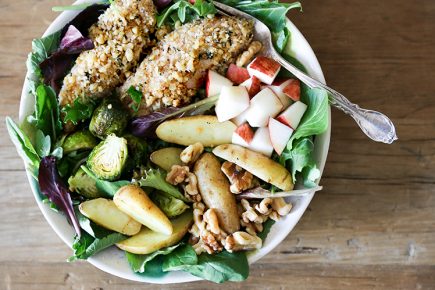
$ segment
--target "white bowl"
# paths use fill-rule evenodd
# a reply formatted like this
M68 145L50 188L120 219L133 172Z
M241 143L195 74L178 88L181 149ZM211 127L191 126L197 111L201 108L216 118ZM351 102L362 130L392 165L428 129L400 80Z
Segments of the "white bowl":
M178 283L199 280L201 279L184 272L173 272L169 273L165 276L157 278L142 276L133 272L129 266L123 252L115 247L112 247L88 259L89 262L98 268L113 275L135 281L164 284L171 283ZM314 195L303 197L289 198L293 204L293 208L290 214L278 222L274 224L261 249L248 255L248 259L250 264L255 262L273 250L291 231L297 223L306 209ZM287 25L291 32L291 40L285 51L298 59L307 69L309 74L320 81L325 82L321 68L315 55L305 38L289 19ZM27 176L37 203L45 218L50 225L60 238L71 248L73 240L74 232L64 216L51 210L47 205L41 202L39 190L37 182L28 173ZM325 164L329 147L331 122L330 121L330 110L329 112L329 125L327 131L321 135L316 137L314 142L315 148L314 156L317 164L322 173ZM26 78L21 98L19 117L21 123L28 115L33 113L34 105L34 99L25 89L27 86L27 78ZM80 12L78 11L68 11L60 14L44 33L45 36L59 30L75 16ZM85 2L87 0L80 0L75 3L77 4Z

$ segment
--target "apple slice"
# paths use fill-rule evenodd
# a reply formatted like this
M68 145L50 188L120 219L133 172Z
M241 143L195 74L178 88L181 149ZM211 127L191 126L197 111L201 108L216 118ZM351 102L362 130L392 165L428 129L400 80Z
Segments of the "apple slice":
M250 106L250 101L248 93L246 87L234 86L223 86L221 90L220 95L215 108L217 117L219 122L223 122L231 119L237 116L246 110Z
M269 129L266 127L260 127L256 131L252 140L248 147L250 150L258 152L269 157L271 156L274 149L271 142L270 137Z
M252 140L253 140L254 134L253 130L252 129L249 125L248 123L245 123L241 125L234 131L232 138L232 143L246 147L248 147Z
M299 101L300 99L300 81L297 79L290 79L288 84L284 87L282 91L286 95L294 101Z
M214 96L220 94L222 87L227 86L232 86L233 84L230 80L222 76L216 72L211 70L209 70L207 74L206 85L206 93L207 97L209 97Z
M270 139L273 147L276 152L280 155L286 146L294 130L288 126L272 118L270 118L268 127L269 129Z
M272 59L267 57L262 56L258 56L249 64L247 68L250 75L255 76L260 79L260 81L266 84L271 85L279 72L281 67L279 63Z
M282 113L277 117L277 120L295 130L299 124L299 123L303 116L307 108L307 106L303 103L299 101L298 101L294 103Z
M240 67L234 64L230 64L226 74L226 77L236 85L238 85L249 79L250 77L248 70L246 68Z
M275 117L283 108L283 106L279 99L273 92L270 88L265 88L252 98L251 103L248 109L246 114L246 118L249 124L253 127L262 127L266 126L270 117Z
M235 124L237 126L243 125L242 124L247 122L246 116L247 110L246 110L240 114L232 119L231 118L231 122Z
M287 89L289 93L295 94L294 92L286 88L289 86L295 87L293 86L295 85L291 86L294 80L292 79L277 79L269 86L268 87L277 95L284 107L285 108L287 108L292 102L292 98L291 98L283 91Z
M240 86L244 86L248 89L248 93L251 98L255 96L261 89L261 81L256 77L254 76L252 77L240 84Z

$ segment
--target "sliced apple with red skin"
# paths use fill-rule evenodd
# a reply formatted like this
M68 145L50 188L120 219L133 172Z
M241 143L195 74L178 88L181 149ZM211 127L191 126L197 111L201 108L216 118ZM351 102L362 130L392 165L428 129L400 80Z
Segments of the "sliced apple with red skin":
M279 99L273 92L270 88L265 88L252 98L251 103L248 109L246 114L246 118L249 124L253 127L262 127L266 126L270 117L275 117L283 108L283 106Z
M249 108L237 116L232 119L231 118L231 122L235 124L237 126L243 125L242 124L247 122L246 115L247 111Z
M248 123L245 123L241 125L234 131L232 138L232 143L246 147L248 147L251 142L252 141L254 136L254 132L252 128L250 127Z
M261 82L257 77L253 76L252 77L240 84L240 86L244 86L248 89L248 93L251 98L255 96L261 89Z
M276 118L279 121L295 130L299 124L299 123L303 116L307 108L307 105L299 101L298 101L294 103Z
M248 93L246 87L234 86L223 86L220 93L219 98L216 104L215 111L216 109L216 115L220 123L231 119L237 116L246 110L250 106L250 101Z
M293 97L296 97L297 93L294 83L297 80L291 79L277 79L271 84L273 85L268 86L278 97L282 103L284 107L285 108L286 108L291 104L294 99L284 92L285 91L292 94ZM299 98L300 96L300 87L299 89ZM263 86L262 88L266 87L267 86Z
M251 142L248 147L250 150L258 152L266 156L270 157L272 154L274 149L271 142L270 137L269 129L266 127L262 127L257 129Z
M283 89L283 93L288 96L288 97L294 101L299 101L300 99L300 81L297 79L291 79L288 81L290 81Z
M270 137L271 143L274 149L277 153L279 155L281 155L289 140L294 130L288 126L270 117L268 126L269 130Z
M278 62L270 58L262 56L258 56L249 64L247 68L250 75L255 76L262 82L266 84L271 85L278 74L280 70L281 66Z
M233 84L230 80L221 75L214 71L210 70L209 70L207 74L206 85L206 93L207 97L215 96L220 94L222 87L227 86L232 86Z
M250 77L248 70L246 68L240 67L234 64L230 64L226 74L226 77L236 85L238 85L249 79Z

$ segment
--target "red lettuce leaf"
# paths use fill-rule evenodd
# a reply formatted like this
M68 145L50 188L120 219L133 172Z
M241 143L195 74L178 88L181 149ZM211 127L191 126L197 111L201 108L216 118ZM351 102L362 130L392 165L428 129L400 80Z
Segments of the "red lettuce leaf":
M67 217L69 221L73 226L78 236L81 236L81 231L77 217L74 210L71 198L70 193L62 179L59 176L56 164L56 158L52 156L49 156L42 158L39 169L38 180L41 192L62 211L64 212Z
M215 104L218 98L218 96L207 98L192 104L181 108L169 107L162 110L151 113L150 114L134 118L130 123L129 128L131 133L137 137L148 138L156 138L155 131L159 124L166 120L188 116L200 115L211 109Z
M90 26L97 22L99 16L104 12L108 5L93 5L86 8L80 13L61 30L61 40L59 49L53 53L43 61L39 65L44 79L44 83L51 86L57 93L60 91L60 86L61 82L71 68L78 55L82 52L94 48L92 40L86 37Z

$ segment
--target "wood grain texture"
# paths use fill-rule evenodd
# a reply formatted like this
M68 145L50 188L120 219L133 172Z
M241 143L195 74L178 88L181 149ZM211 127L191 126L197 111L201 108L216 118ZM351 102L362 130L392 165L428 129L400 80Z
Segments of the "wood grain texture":
M300 222L286 240L271 253L252 267L250 278L244 283L228 283L224 287L239 289L435 289L435 40L435 0L422 0L417 3L403 0L365 1L328 0L324 1L304 1L304 13L291 12L291 17L311 44L319 59L329 84L362 106L385 112L396 124L399 141L390 146L370 142L347 116L333 109L333 121L331 147L322 183L325 189L316 195ZM1 0L0 5L0 151L0 236L0 289L205 289L217 289L222 287L208 282L199 282L161 287L136 283L117 278L104 273L85 262L69 263L64 262L71 252L49 227L36 205L24 176L23 166L7 136L3 120L7 114L17 119L19 99L25 68L25 58L31 47L31 39L41 34L57 14L50 11L51 6L69 4L69 1L47 1Z

